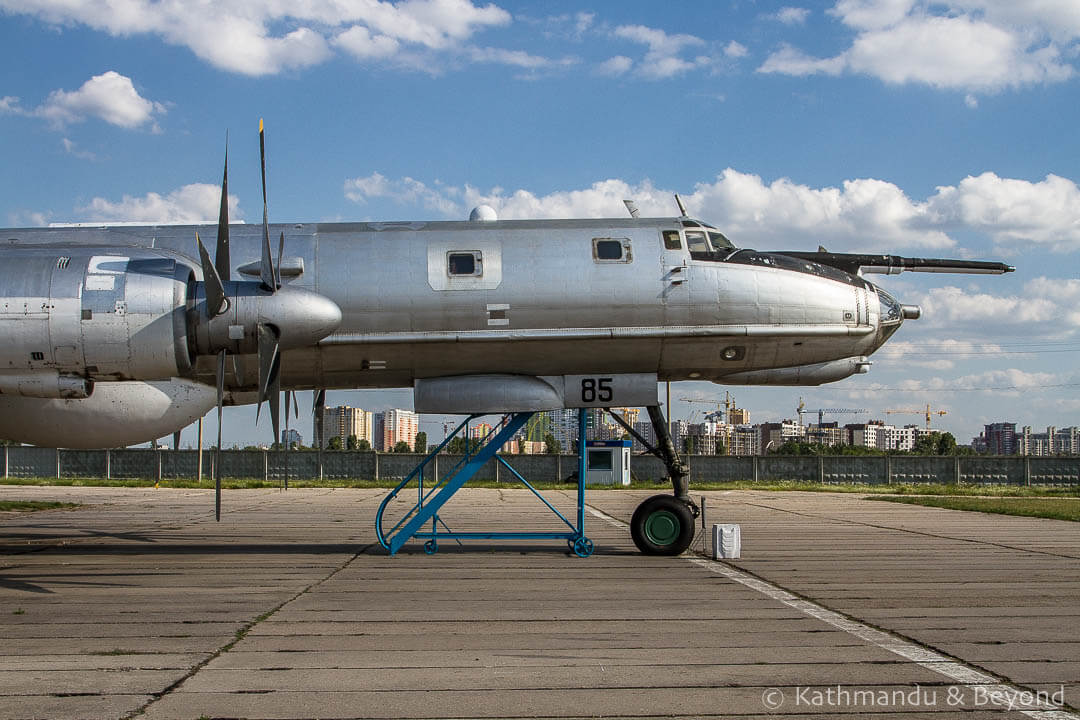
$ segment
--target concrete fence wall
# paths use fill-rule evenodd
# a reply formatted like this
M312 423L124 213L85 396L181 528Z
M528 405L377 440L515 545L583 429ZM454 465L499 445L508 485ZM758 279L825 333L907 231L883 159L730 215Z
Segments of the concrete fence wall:
M688 458L692 482L773 481L886 484L917 483L953 484L1080 485L1080 457L1001 457L979 456L947 457L900 456L783 456L737 457L695 455ZM15 446L3 448L3 477L86 477L159 479L197 477L199 451L135 449L89 451ZM311 479L320 477L318 452L239 450L221 452L222 476L228 478L285 479ZM349 452L323 452L322 477L328 479L393 479L407 476L424 456L413 454L384 454ZM569 480L577 471L576 455L507 455L502 457L527 480L545 482ZM635 456L631 463L632 479L637 482L661 480L666 474L662 463L653 456ZM514 481L512 473L493 459L476 475L480 480ZM462 457L442 455L424 472L430 476L447 474ZM213 476L214 452L203 451L203 477Z

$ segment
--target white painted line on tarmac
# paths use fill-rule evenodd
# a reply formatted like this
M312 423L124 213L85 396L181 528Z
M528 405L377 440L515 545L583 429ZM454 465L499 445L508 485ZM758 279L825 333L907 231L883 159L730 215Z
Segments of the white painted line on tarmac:
M987 698L987 703L1017 711L1035 720L1080 720L1080 716L1038 698L1026 703L1019 700L1036 694L1031 691L1002 682L998 679L927 648L853 620L813 602L800 598L776 585L752 576L727 564L696 556L683 555L683 559L741 584L830 625L963 685L978 689L980 697ZM586 507L592 515L622 529L630 529L628 524L591 506Z

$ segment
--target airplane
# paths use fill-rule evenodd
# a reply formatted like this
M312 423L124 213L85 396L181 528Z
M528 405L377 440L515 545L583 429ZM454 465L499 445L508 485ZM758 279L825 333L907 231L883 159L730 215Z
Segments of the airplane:
M412 387L418 413L471 414L595 407L646 407L673 490L641 503L630 524L635 543L646 554L679 554L690 545L697 510L688 493L688 470L673 447L657 397L657 382L691 380L750 385L819 385L868 371L872 354L921 309L901 303L864 275L905 271L1002 274L1015 269L1003 263L804 251L765 252L737 247L714 226L689 217L677 195L680 216L641 219L630 202L631 218L499 221L491 208L480 206L467 221L434 221L268 224L264 133L260 122L263 199L263 224L229 224L227 149L218 225L191 226L84 226L0 229L0 438L38 445L92 449L143 443L179 431L216 407L226 405L268 403L276 439L281 391L315 390L317 418L327 389ZM217 233L213 260L201 239ZM659 519L667 530L659 539L647 529Z

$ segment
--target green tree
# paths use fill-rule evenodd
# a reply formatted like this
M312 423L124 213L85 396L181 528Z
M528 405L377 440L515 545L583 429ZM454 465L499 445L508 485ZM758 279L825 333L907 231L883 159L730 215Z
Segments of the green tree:
M428 443L426 432L421 431L416 434L414 441L414 451L417 453L427 453L427 441Z
M547 454L561 454L562 449L560 444L551 432L544 434L544 445L545 443L544 452Z
M412 451L412 450L406 441L399 441L393 446L392 453L408 453Z
M361 439L357 440L356 447L356 451L365 453L372 452L372 447L370 442L366 439Z
M357 450L358 440L357 435L349 435L346 440L345 449L349 451L353 451Z
M328 450L335 451L339 451L343 449L341 440L340 436L333 436L328 440L326 448Z

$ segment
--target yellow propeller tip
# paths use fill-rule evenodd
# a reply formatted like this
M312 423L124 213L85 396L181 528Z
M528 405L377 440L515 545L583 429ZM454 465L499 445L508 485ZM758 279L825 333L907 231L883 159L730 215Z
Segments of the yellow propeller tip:
M260 133L263 132L264 127L263 120L261 117L260 120L259 129Z

